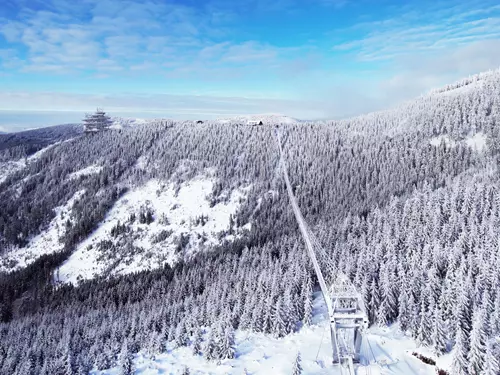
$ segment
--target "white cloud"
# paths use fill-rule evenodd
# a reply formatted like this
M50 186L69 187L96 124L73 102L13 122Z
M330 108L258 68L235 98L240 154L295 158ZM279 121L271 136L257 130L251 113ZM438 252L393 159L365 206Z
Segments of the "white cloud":
M401 8L393 18L368 22L362 22L354 25L348 29L338 30L333 34L338 36L344 34L351 35L352 31L362 35L356 39L337 43L333 47L334 51L351 53L353 57L361 61L389 61L400 56L414 55L418 53L433 53L450 47L454 47L480 41L500 39L500 5L484 5L481 9L471 8L472 3L465 1L463 5L458 5L452 8L447 4L436 5L435 9L413 9Z

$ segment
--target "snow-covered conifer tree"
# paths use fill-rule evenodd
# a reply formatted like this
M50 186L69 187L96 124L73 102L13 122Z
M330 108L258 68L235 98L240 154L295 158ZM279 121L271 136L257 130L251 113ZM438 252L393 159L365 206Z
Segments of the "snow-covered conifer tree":
M123 375L132 375L134 371L133 362L133 356L129 348L128 341L126 338L122 346L119 356L118 360L120 369L120 374Z
M498 345L495 339L490 339L486 344L486 354L484 366L484 375L500 375L500 350L496 350L495 346L500 346L500 342Z
M193 346L192 350L194 355L199 355L201 354L202 346L202 330L201 328L197 328L194 339Z
M174 339L176 346L180 347L185 346L188 344L188 337L186 329L185 323L186 322L182 321L177 325L177 327L175 331L175 339Z
M234 358L235 352L235 342L234 331L232 327L228 326L224 331L224 335L221 341L220 351L219 356L220 359L230 359Z
M300 352L298 352L295 359L292 371L292 375L301 375L302 373L301 357Z
M447 341L445 329L445 322L443 321L442 314L441 310L437 307L435 307L434 310L433 322L431 340L433 351L437 356L439 356L445 353L447 349Z
M205 358L210 361L210 360L214 360L217 359L217 348L214 335L215 335L214 329L212 328L209 333L205 345L204 350L203 350Z
M469 375L469 362L468 357L469 353L467 339L468 339L465 333L461 329L457 329L455 341L453 357L452 364L452 373L455 375Z
M484 366L486 354L486 336L484 330L485 319L484 314L484 310L480 309L475 311L473 319L473 324L472 331L470 337L470 351L468 355L469 363L469 370L471 374L478 374L482 373Z

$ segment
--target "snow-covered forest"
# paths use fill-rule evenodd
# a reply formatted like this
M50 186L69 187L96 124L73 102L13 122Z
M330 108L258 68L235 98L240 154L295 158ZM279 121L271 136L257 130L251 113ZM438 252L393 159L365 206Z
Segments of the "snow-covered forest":
M118 366L124 375L134 373L134 354L140 352L152 357L165 351L168 344L187 348L211 362L234 357L235 330L259 332L281 338L311 324L313 291L317 283L294 218L279 167L279 155L274 135L275 123L253 126L236 122L179 122L161 120L133 127L86 134L72 126L39 142L15 142L6 135L0 136L0 246L0 374L85 374ZM463 80L392 109L341 121L279 124L291 180L301 211L336 268L347 274L362 294L372 325L386 326L397 322L400 328L437 357L447 353L453 357L450 373L500 375L500 241L500 177L498 166L500 155L500 70ZM210 208L229 201L236 192L246 191L228 225L219 227L218 242L202 248L196 238L175 237L175 257L159 257L150 262L147 270L123 273L125 258L145 263L150 257L133 233L149 233L147 227L163 223L154 234L160 247L175 234L154 203L119 221L99 245L88 249L105 268L82 281L70 283L58 282L57 275L81 244L100 228L121 199L154 180L182 188L210 171ZM30 261L19 257L38 237L58 222L57 247L30 252ZM193 225L203 226L206 219L201 215Z

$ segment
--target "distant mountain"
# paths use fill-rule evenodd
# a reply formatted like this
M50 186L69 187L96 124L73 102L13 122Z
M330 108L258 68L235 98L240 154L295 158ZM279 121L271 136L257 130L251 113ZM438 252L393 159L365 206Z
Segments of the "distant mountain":
M54 126L34 129L11 133L0 133L0 151L6 149L19 146L29 149L28 154L29 155L53 143L71 138L82 133L83 129L82 124L65 124Z

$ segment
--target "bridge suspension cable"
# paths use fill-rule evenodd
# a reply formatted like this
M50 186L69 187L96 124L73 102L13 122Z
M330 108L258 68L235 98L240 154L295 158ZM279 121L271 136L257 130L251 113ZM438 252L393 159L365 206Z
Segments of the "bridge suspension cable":
M333 362L341 365L346 367L350 374L354 375L353 362L359 362L362 339L361 333L367 328L368 323L362 299L349 279L332 265L326 253L306 223L299 207L291 185L287 166L282 147L280 133L276 128L276 139L279 151L281 166L289 199L309 256L313 265L327 308L330 321L330 328L332 347ZM318 252L325 268L327 268L333 281L331 288L327 287L316 253Z

